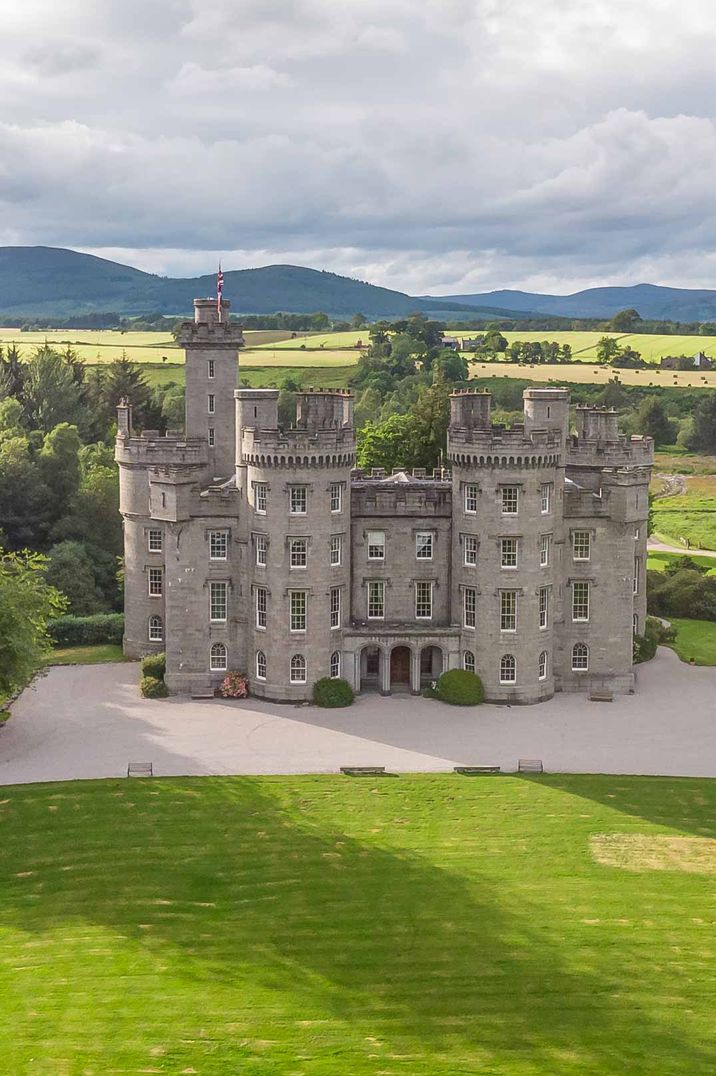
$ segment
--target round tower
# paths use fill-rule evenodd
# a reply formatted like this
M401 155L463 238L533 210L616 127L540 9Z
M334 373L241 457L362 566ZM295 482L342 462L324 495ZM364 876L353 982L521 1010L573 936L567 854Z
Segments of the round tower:
M237 484L247 505L250 615L248 633L248 672L253 695L280 700L310 699L313 683L321 677L343 675L342 636L350 612L350 474L356 460L351 395L345 392L309 392L298 394L296 425L282 430L278 420L278 390L241 389L236 391Z
M558 614L559 593L555 583L556 548L561 541L564 447L568 417L568 395L565 390L546 390L549 399L538 390L525 390L525 425L508 429L491 423L489 393L453 392L447 450L453 473L454 536L453 541L453 604L462 625L462 667L472 668L482 678L489 700L522 703L537 701L553 695L554 624Z

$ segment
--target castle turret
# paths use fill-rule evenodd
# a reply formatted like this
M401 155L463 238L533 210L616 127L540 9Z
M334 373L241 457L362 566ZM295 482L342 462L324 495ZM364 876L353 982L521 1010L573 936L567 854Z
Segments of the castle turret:
M206 477L208 481L227 478L234 469L235 433L235 416L233 395L238 379L238 350L244 343L242 329L229 320L230 303L222 299L220 312L216 299L194 299L194 322L183 322L176 337L186 352L185 372L186 376L185 417L187 438L201 438L208 444L208 465Z

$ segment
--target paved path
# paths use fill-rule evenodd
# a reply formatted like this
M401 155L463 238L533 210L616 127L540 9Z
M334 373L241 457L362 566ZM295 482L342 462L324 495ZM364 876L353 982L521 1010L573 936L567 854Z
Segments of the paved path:
M716 776L716 669L685 666L672 651L661 647L657 659L639 669L639 692L610 703L589 703L583 696L561 695L537 706L456 708L409 696L365 696L343 711L245 701L142 700L137 693L137 664L54 667L25 692L13 707L13 717L0 732L0 784L125 775L128 762L152 761L157 775L248 774L281 774L337 771L342 764L378 764L397 771L445 771L460 763L498 764L508 771L514 770L520 757L541 758L550 771Z
M716 557L716 551L693 548L679 547L666 544L656 539L650 537L647 541L647 551L677 553L682 555L693 556Z

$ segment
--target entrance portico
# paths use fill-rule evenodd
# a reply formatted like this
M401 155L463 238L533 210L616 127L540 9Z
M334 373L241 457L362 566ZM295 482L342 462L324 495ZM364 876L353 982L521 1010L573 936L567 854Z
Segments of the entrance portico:
M357 693L376 690L381 694L404 693L420 694L423 687L447 669L460 667L460 631L456 628L434 633L419 630L398 634L384 634L358 630L345 632L343 647L343 663L344 675Z

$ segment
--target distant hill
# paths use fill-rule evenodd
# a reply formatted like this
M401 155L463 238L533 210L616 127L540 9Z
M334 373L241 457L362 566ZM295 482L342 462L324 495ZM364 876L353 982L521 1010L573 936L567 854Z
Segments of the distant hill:
M588 289L564 296L535 293L513 290L501 290L484 293L432 297L435 302L459 302L471 307L488 304L510 310L530 311L557 316L580 318L608 318L622 309L635 308L643 318L679 321L701 321L716 320L716 290L702 289L684 289L643 284L626 287L605 287Z
M111 310L126 316L157 312L175 315L191 314L193 298L215 294L216 278L214 274L185 279L165 278L108 260L62 248L38 247L0 247L0 313L59 317ZM308 313L322 311L334 317L349 317L359 312L372 319L403 317L419 310L438 318L457 318L475 315L502 317L516 315L490 304L474 310L469 303L418 298L325 271L289 265L275 265L262 268L225 272L224 295L237 313L258 314L279 312Z

